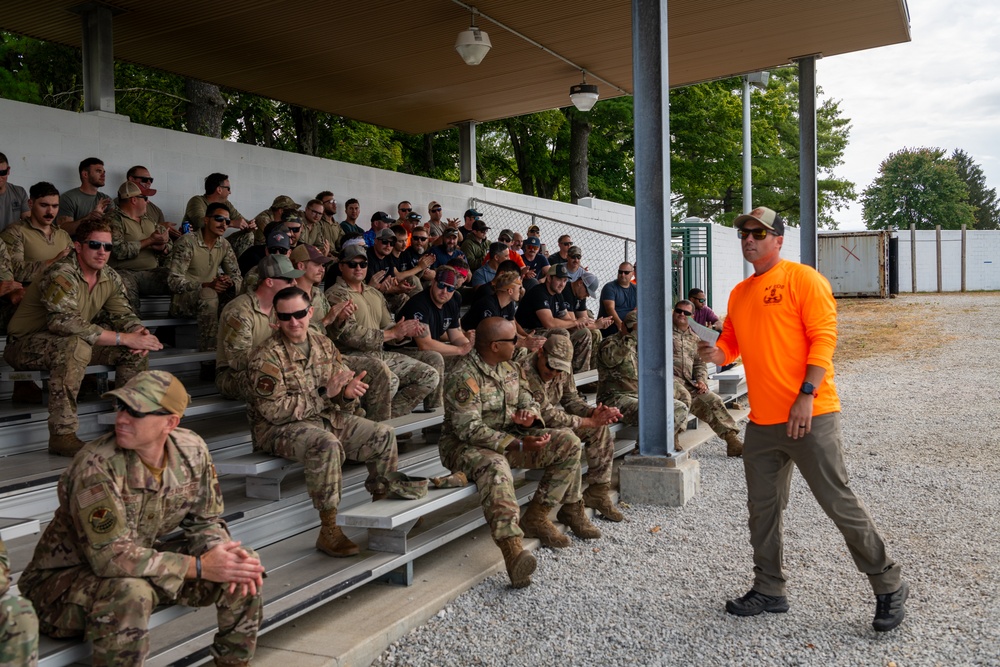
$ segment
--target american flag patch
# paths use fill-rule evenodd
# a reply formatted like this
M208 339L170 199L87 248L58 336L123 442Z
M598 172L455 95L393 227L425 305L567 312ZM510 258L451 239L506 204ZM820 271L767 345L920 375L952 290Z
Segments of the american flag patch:
M78 503L81 508L85 508L109 497L103 485L97 485L79 493L77 497Z

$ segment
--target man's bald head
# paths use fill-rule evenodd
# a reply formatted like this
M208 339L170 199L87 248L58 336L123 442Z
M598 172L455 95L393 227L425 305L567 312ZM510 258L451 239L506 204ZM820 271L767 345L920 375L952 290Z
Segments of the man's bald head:
M492 343L499 340L510 339L516 337L516 329L514 323L499 317L490 317L481 321L476 329L476 349L482 354L490 351Z

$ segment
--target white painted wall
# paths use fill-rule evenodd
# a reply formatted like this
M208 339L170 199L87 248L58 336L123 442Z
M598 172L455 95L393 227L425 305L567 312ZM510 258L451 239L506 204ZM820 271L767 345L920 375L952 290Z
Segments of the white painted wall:
M989 290L1000 290L1000 230L972 230L967 232L966 243L966 289L970 291ZM917 255L917 292L937 291L937 244L935 230L917 230L915 236ZM959 291L961 287L961 230L941 230L942 291ZM899 292L912 292L911 234L909 230L901 230L897 232L899 256Z

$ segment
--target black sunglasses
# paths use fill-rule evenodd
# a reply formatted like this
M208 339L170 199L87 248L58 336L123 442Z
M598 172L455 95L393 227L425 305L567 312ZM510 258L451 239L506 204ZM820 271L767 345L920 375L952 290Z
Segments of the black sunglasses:
M702 297L694 297L694 300L700 302L704 303L706 300L706 298Z
M442 211L442 208L440 207L436 207L438 208L433 208L432 207L431 212L438 212Z
M163 416L167 416L174 413L162 409L146 413L135 410L119 399L116 399L116 411L120 412L123 411L127 412L132 417L138 419L144 418L150 415Z
M546 368L550 371L557 373L558 373L562 372L560 370L552 367L548 358L546 358L546 363L545 361Z
M361 261L359 262L343 262L346 266L352 269L365 269L369 266L367 261Z
M412 242L422 242L427 241L429 237L425 236L412 236L411 239Z
M747 237L752 235L755 240L764 240L770 231L764 228L750 229L744 229L742 228L737 230L740 239L746 239Z
M443 282L439 281L435 284L437 284L438 289L447 290L448 294L454 292L456 288L453 286Z
M498 240L503 243L509 243L513 240L512 239L506 236L500 236Z
M627 275L632 273L632 271L630 270L619 270L618 273L620 275Z
M144 184L151 184L155 181L153 177L144 177L138 176L140 177L135 177Z
M518 336L516 334L514 337L507 339L495 339L490 342L496 342L516 344Z
M292 227L286 225L286 229L291 233L296 233L300 232L301 228L301 226L296 226Z
M308 309L309 308L289 313L279 312L274 312L278 320L287 322L293 319L300 320L304 318L308 315Z
M398 210L401 212L407 213L412 212L412 208L399 208Z
M675 308L674 311L677 314L688 316L692 316L694 314L691 312L687 311L680 308Z
M113 245L112 243L104 243L99 241L93 240L89 240L87 243L87 247L92 250L98 250L102 249L109 253L112 251Z
M290 250L284 247L269 247L267 251L271 254L276 254L285 255L289 254Z
M6 169L0 170L0 177L7 176L10 172L10 167Z
M563 242L558 245L562 246L572 246L572 242Z
M220 215L214 215L213 214L212 219L217 222L226 222L227 224L231 222L231 219Z

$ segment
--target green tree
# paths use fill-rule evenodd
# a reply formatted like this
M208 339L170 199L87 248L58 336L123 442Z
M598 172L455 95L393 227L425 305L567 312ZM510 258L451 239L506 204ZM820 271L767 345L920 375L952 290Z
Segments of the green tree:
M969 192L969 202L975 209L975 229L1000 229L1000 204L998 204L996 189L987 187L985 174L980 166L964 150L956 149L952 154L951 158L954 163L959 176L966 184Z
M931 229L938 225L946 229L956 229L965 224L971 227L974 223L974 207L968 203L969 188L959 175L955 161L947 157L944 148L905 148L889 155L880 165L879 174L862 194L863 214L866 226L870 229L907 229L912 223L919 229Z

